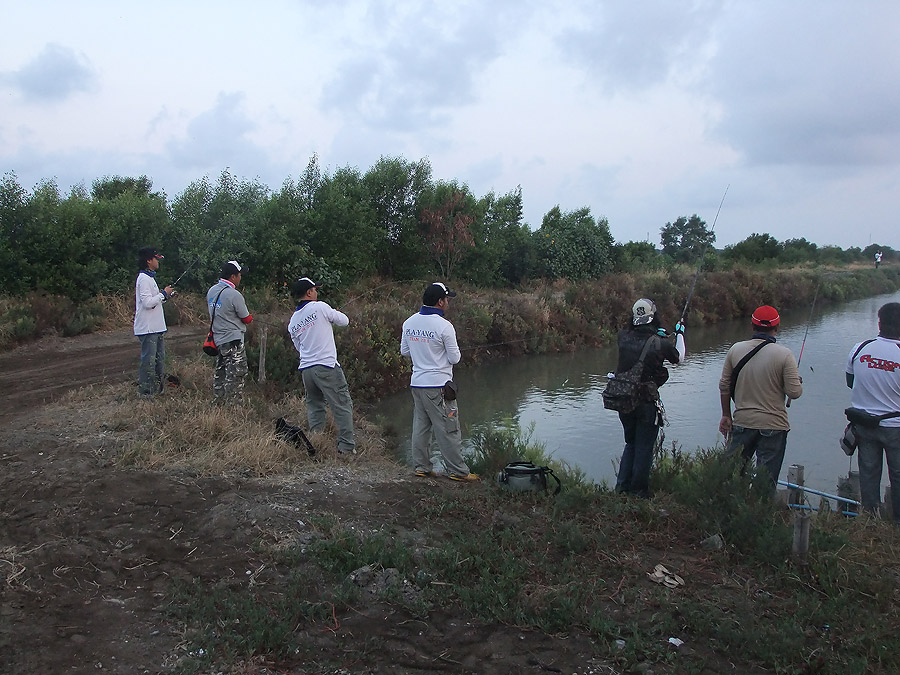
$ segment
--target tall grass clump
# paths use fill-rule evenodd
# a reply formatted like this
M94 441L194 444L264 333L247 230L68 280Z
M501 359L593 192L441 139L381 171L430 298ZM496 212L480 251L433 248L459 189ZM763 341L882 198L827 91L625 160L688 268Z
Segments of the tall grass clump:
M664 449L656 458L651 476L651 489L658 493L664 493L677 503L690 510L697 526L706 536L720 534L735 550L760 562L780 565L790 552L792 531L785 521L784 512L775 502L772 488L765 470L742 472L740 457L725 457L721 449L702 449L693 454L687 454L673 444L668 450Z
M530 462L537 466L548 466L561 482L564 492L581 495L588 495L596 492L596 486L588 480L583 470L564 461L548 456L545 446L541 443L533 441L534 422L524 432L514 420L508 419L502 423L478 429L472 435L470 441L472 452L469 462L472 471L491 480L510 462ZM551 487L554 482L550 479Z
M201 355L194 358L179 360L170 370L178 375L181 383L176 387L167 387L162 395L146 400L129 384L85 388L68 394L60 403L78 405L86 422L109 437L112 459L116 464L154 470L181 469L208 475L247 473L257 476L283 475L310 469L317 464L336 457L336 428L330 415L323 431L306 433L317 452L311 458L305 450L274 436L275 420L283 416L291 423L308 430L305 402L297 394L272 397L248 376L245 381L244 404L224 407L214 406L212 394L212 360ZM357 448L356 462L381 461L389 455L379 428L359 416L355 421Z

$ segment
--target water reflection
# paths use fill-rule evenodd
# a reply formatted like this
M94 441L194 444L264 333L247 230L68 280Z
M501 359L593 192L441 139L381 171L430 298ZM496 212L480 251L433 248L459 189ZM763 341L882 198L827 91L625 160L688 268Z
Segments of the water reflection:
M525 428L534 423L534 439L544 443L549 453L582 468L592 480L614 482L615 466L623 446L622 431L616 413L603 409L601 395L608 373L616 364L614 348L504 360L456 370L460 391L460 413L466 439L474 430L511 418ZM815 311L800 366L805 394L792 404L789 414L791 425L783 474L791 463L803 464L808 485L828 491L834 489L837 476L848 472L849 462L836 443L846 423L842 410L849 405L849 392L844 383L845 362L854 343L877 334L877 309L887 301L900 301L900 294L891 294ZM687 337L688 357L682 365L670 368L670 381L660 390L670 423L665 429L666 444L674 442L684 450L715 446L723 441L717 430L720 413L718 382L725 353L734 342L750 337L749 319L710 326L689 326ZM386 399L378 409L398 428L404 443L402 450L408 455L412 405L408 391ZM809 309L783 313L779 342L799 354L809 316Z

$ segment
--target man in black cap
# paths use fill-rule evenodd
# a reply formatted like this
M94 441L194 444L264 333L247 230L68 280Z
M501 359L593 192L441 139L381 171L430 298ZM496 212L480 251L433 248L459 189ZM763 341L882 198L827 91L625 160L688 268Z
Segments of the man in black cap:
M135 288L135 304L134 333L141 343L141 354L138 378L138 390L141 395L149 397L162 391L164 379L165 356L164 335L167 330L162 303L176 294L171 284L160 291L155 278L160 262L164 257L151 247L140 248L138 255L138 272Z
M296 310L289 321L288 332L300 356L299 368L304 385L309 427L311 431L321 431L326 425L326 402L331 409L338 431L338 453L355 454L355 445L353 421L353 406L347 382L338 360L332 325L343 327L349 325L349 317L318 298L318 290L320 286L306 276L294 282L292 295L297 304Z
M881 484L883 465L887 461L893 521L900 526L900 303L890 302L881 306L877 312L879 331L878 336L855 345L849 356L846 368L846 383L852 390L851 403L857 414L854 420L854 428L859 442L858 457L861 501L865 512L878 514L881 504Z
M457 296L444 285L438 282L429 285L424 292L421 309L403 323L401 341L401 355L411 358L413 370L410 384L414 405L414 415L412 437L412 457L415 475L421 477L435 476L429 451L433 435L441 452L448 477L452 480L464 482L478 481L478 476L470 472L461 452L461 434L455 388L452 383L453 367L461 358L454 326L443 317L451 298Z

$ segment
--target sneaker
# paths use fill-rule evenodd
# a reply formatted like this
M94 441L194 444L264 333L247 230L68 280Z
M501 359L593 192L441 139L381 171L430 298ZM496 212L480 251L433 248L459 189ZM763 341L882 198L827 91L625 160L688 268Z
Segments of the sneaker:
M431 478L436 476L435 471L417 470L413 473L415 477L427 477Z
M472 482L480 480L478 474L470 473L466 475L448 474L448 477L452 480L462 482Z

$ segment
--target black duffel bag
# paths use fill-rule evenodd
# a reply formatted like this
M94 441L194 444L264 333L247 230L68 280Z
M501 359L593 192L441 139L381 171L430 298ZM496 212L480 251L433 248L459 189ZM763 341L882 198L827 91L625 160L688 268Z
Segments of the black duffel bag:
M883 420L896 417L900 417L900 412L893 412L880 415L874 415L863 410L851 407L845 409L845 414L849 422L852 424L867 428L877 428Z

